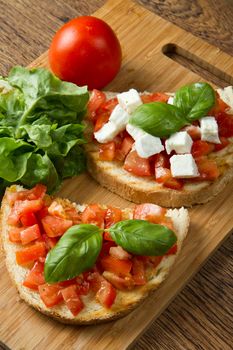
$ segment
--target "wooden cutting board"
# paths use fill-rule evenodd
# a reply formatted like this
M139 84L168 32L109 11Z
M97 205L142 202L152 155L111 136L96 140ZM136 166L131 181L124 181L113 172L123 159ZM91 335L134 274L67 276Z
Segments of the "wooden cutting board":
M98 350L125 349L129 347L151 323L167 306L229 234L233 226L233 184L231 183L215 200L205 205L197 206L190 210L191 218L191 227L182 252L172 273L158 291L144 302L140 307L126 317L117 321L98 326L80 327L65 326L46 317L35 311L19 300L16 290L10 280L5 268L3 254L0 255L0 312L1 318L0 339L14 350L27 350L92 349ZM172 91L187 83L203 80L200 76L177 63L184 62L188 59L196 72L204 68L206 76L211 77L213 81L220 81L221 85L233 83L233 58L181 29L128 0L111 0L94 14L107 21L117 33L122 45L123 53L123 66L117 77L106 89L116 91L123 91L133 87L141 91L145 90L158 91ZM97 202L115 205L123 208L132 204L100 187L87 173L79 177L65 181L59 195L81 203ZM47 66L47 52L30 65L31 67L40 66Z

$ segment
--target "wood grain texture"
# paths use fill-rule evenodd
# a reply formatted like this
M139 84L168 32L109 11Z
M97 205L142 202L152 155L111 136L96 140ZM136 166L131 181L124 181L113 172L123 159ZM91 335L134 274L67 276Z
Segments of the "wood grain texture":
M230 312L232 303L232 275L233 269L230 258L230 253L232 246L232 241L228 241L225 245L201 271L169 308L138 342L135 349L146 349L230 349L232 317ZM1 23L1 31L7 34L0 37L1 44L0 49L2 53L0 59L1 67L1 73L6 73L10 65L17 63L22 64L27 64L47 48L54 31L67 19L77 15L90 13L103 3L103 1L54 1L52 5L50 1L29 1L20 1L0 1L0 14L3 19ZM37 327L47 332L47 339L42 340L36 349L45 349L49 338L50 348L58 349L62 348L67 349L77 348L83 345L83 341L90 336L86 330L81 336L76 329L59 325L39 315L18 301L16 307L23 311L11 323L7 323L7 334L4 332L4 338L13 349L17 349L17 344L12 338L14 333L19 333L18 325L24 321L24 312L29 313L29 322L36 322ZM174 8L177 20L185 23L191 21L199 24L199 14L190 10L185 11L185 7L190 9L189 2L179 1L179 9L177 1L150 1L149 6L156 6L156 11L170 16ZM0 304L1 320L7 320L10 314L10 308L16 295L14 288L10 284L8 277L5 272L0 277L0 283L5 286L6 299ZM91 198L94 202L100 197L105 201L114 204L119 204L119 198L111 195L102 189L97 196L95 183L90 180L89 188L93 193ZM123 320L112 326L112 339L105 336L101 339L103 348L107 345L109 349L117 337L125 331L120 328L125 324ZM38 333L29 326L25 330L23 342L27 340L25 349L31 349L39 342ZM74 183L66 188L63 193L73 199L77 199L81 201L90 200L86 195L86 187L79 191L78 197L74 194L78 184ZM191 9L196 5L201 6L203 12L209 14L210 9L206 9L208 1L196 1L192 3ZM135 74L129 66L127 84L133 84L132 78ZM127 323L139 321L137 312L127 319ZM164 307L157 304L150 303L144 312L149 312L152 307ZM204 243L198 236L193 249ZM103 328L97 327L96 333L109 329L106 324ZM124 88L119 79L115 86L116 89ZM202 255L195 258L193 264L200 263ZM212 20L206 14L204 26ZM3 262L1 258L0 270L5 271ZM194 74L189 72L188 79L194 79ZM222 34L223 42L228 43L226 37ZM158 295L163 295L165 289L161 289ZM172 2L172 9L165 7ZM3 334L0 328L0 340ZM193 227L193 235L197 234ZM166 88L169 82L164 82ZM79 181L85 181L81 176ZM215 221L210 224L215 227ZM176 82L172 82L173 89ZM66 335L68 340L63 340ZM30 338L26 335L30 332ZM187 14L182 17L183 12ZM199 26L195 24L196 30ZM185 252L190 254L191 250ZM161 77L165 74L161 72ZM151 82L152 87L155 82ZM228 201L232 201L231 196ZM210 207L206 206L206 211ZM220 214L224 216L224 211ZM56 331L54 336L54 326ZM214 33L213 29L210 33Z

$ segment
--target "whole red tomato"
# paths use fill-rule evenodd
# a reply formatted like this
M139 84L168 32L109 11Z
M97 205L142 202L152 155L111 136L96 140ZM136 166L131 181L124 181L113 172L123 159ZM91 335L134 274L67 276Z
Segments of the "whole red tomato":
M101 89L111 81L116 75L120 69L122 56L120 44L115 34L108 24L97 18L90 16L83 16L74 19L65 24L55 35L52 41L49 51L49 60L50 66L55 75L64 80L75 83L80 86L87 85L89 89Z

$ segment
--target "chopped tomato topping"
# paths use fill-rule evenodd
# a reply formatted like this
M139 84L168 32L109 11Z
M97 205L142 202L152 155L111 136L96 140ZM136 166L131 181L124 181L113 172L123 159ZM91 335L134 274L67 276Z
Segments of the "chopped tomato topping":
M17 201L31 200L42 199L44 196L46 192L46 186L45 186L41 184L37 184L36 186L29 190L25 190L16 192L7 191L7 201L8 201L10 205L12 205Z
M184 130L191 136L192 140L197 141L195 140L200 140L201 136L200 128L197 126L194 125L190 125L184 128Z
M37 243L18 251L16 251L16 260L19 265L22 265L30 263L37 260L41 257L45 257L46 255L46 250L45 243L43 242L37 242Z
M58 284L52 284L52 285L45 283L45 284L38 286L39 293L42 300L44 304L48 307L52 307L56 305L61 303L63 300L63 298L61 292L62 287Z
M229 110L229 106L222 100L221 99L219 96L217 96L215 105L208 113L208 115L212 116L218 114L218 113L226 111L228 108Z
M160 102L167 102L169 98L169 96L163 93L153 93L151 94L145 94L141 95L141 100L142 98L143 103Z
M220 137L220 139L221 143L219 144L215 144L214 147L214 151L216 151L216 152L221 150L223 149L230 144L230 142L227 138L223 137Z
M233 137L233 115L230 115L226 113L223 112L216 115L216 118L218 125L219 136L224 137Z
M211 143L205 142L207 141L198 140L196 141L194 141L192 147L191 152L194 158L197 158L210 153L213 151L215 146Z
M164 219L165 215L167 210L166 209L154 204L146 203L145 204L137 205L135 206L133 214L133 218L136 219L147 220L153 223L160 223L160 221Z
M161 154L156 154L155 157L155 168L168 168L169 170L170 166L169 159L168 155L164 153L159 153Z
M201 157L196 159L197 166L200 174L199 179L202 180L207 180L212 181L219 177L220 174L216 162L205 157Z
M101 105L101 109L109 111L111 113L118 103L118 101L116 97L111 99L110 99Z
M116 155L115 156L116 160L120 161L124 161L125 158L131 150L134 143L134 141L132 137L130 136L125 136L120 146L116 151Z
M152 263L154 268L156 268L160 263L163 258L163 256L152 256L150 257L149 258L150 262Z
M121 260L109 255L110 256L106 256L101 259L101 263L102 267L104 270L112 272L120 276L125 276L129 275L130 271L132 267L132 263L129 259Z
M139 157L136 151L131 151L127 156L125 160L123 168L129 172L133 173L134 175L141 176L150 176L152 175L149 161L148 159Z
M122 220L122 211L118 208L113 207L109 206L106 211L105 218L105 228L109 228L110 227L114 224Z
M130 275L125 277L121 277L117 275L114 273L108 271L104 271L103 274L104 278L110 282L116 289L123 290L129 290L133 288L135 284L132 276Z
M110 308L114 302L116 297L116 291L112 284L107 281L108 280L103 279L101 282L101 284L100 288L97 292L96 297L97 301L100 302L101 305L107 308Z
M49 214L48 211L48 207L44 206L46 207L44 207L38 212L37 212L36 216L37 214L37 216L40 220Z
M53 201L48 208L48 212L50 215L59 217L63 219L66 219L66 215L65 210L61 204L56 201Z
M160 167L156 167L155 170L155 176L156 180L158 183L162 183L165 187L177 190L181 190L183 187L183 181L180 179L173 178L172 175L171 170L166 168Z
M38 286L44 284L45 284L44 273L44 264L40 262L36 261L34 265L27 275L23 283L24 286L31 289L36 290L38 290Z
M41 219L42 224L44 229L46 233L49 237L55 237L63 235L73 224L74 223L70 220L63 219L58 217L48 215Z
M90 285L90 287L95 293L100 289L101 285L101 283L104 279L102 275L97 271L93 271L95 272L89 272L85 273L84 272L85 278Z
M37 239L41 236L40 229L38 224L35 224L35 225L28 227L24 229L20 232L20 236L22 244L24 245L29 243Z
M101 228L104 228L105 210L100 207L99 205L95 204L89 204L82 213L81 217L82 221L82 223L86 223L95 225Z
M126 260L131 258L131 255L120 246L115 246L117 247L112 246L114 247L110 247L109 251L109 255L110 255L115 258L122 260Z
M102 248L100 252L99 257L100 259L105 256L110 254L109 253L111 247L115 247L116 245L116 244L112 239L110 240L104 241L102 245Z
M135 285L142 285L146 284L147 280L145 274L145 269L143 261L139 259L136 257L134 257L133 260L132 272L133 278Z
M62 289L61 292L63 298L67 306L73 315L73 316L77 316L77 315L84 307L84 305L82 301L79 296L78 292L77 287L76 285L71 285L66 288Z
M77 211L78 210L72 207L68 207L70 208L65 208L65 210L66 216L68 220L72 220L72 221L74 225L79 224L82 222L81 219L81 214Z
M10 227L9 234L9 240L14 243L20 243L21 241L20 232L21 232L23 228L13 227L11 229Z
M20 220L23 226L27 226L26 227L34 225L38 223L37 219L35 214L31 212L21 216Z
M41 199L38 199L34 200L17 200L11 210L10 214L8 218L8 224L12 225L16 225L19 221L21 217L21 216L26 215L29 213L35 213L42 209L43 205L43 200Z
M92 119L95 117L96 113L96 112L101 105L106 101L106 96L103 92L96 89L93 89L92 92L90 99L88 103L87 107L89 114L90 119Z
M57 243L59 238L57 237L48 237L47 234L42 234L42 239L44 240L46 248L47 251L51 250L56 244Z
M110 232L106 231L104 233L104 239L108 241L112 241L113 243L113 240L110 234Z
M184 184L183 180L181 179L179 179L173 178L172 175L169 179L168 178L164 184L165 187L176 190L181 190L183 188Z
M165 255L173 255L177 253L178 249L177 244L174 244L168 251Z
M116 151L116 146L114 141L112 141L101 145L99 148L99 159L105 161L110 161L114 160Z
M102 112L101 114L97 115L97 119L94 127L94 132L96 132L102 128L104 124L106 124L108 121L110 116L109 112Z
M89 293L90 287L90 283L84 280L83 278L77 277L76 280L77 286L76 284L77 290L79 295L87 295Z

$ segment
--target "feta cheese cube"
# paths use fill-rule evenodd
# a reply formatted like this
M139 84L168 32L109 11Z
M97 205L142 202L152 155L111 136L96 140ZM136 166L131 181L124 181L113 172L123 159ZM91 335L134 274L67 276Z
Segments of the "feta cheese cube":
M109 121L113 122L115 124L123 130L124 129L125 129L127 123L128 123L130 116L122 107L118 104L113 110L110 116Z
M130 90L117 95L117 98L120 105L127 113L131 114L136 108L142 104L142 101L138 92L134 89L130 89Z
M135 149L139 156L143 158L147 158L155 154L159 153L164 150L164 147L161 142L160 138L156 137L153 136L147 133L146 133L135 140Z
M172 96L170 96L167 102L167 104L169 104L173 105L174 101L174 97Z
M200 121L201 136L201 140L210 142L218 144L221 143L219 138L218 131L218 126L217 122L215 118L211 116L206 116L208 117L201 118Z
M181 155L174 155L170 158L171 170L172 176L176 178L191 178L199 176L199 172L197 166L193 157L191 154L185 154Z
M104 124L102 128L96 132L94 134L95 139L100 143L106 143L110 141L119 133L119 129L115 123L109 121L105 124Z
M141 136L147 133L145 132L141 129L131 124L127 124L126 126L126 130L133 139L135 140Z
M167 153L169 154L174 150L176 153L181 154L186 153L190 153L191 151L192 146L193 142L191 137L190 136L187 132L188 131L182 131L173 134L165 141L165 145Z

